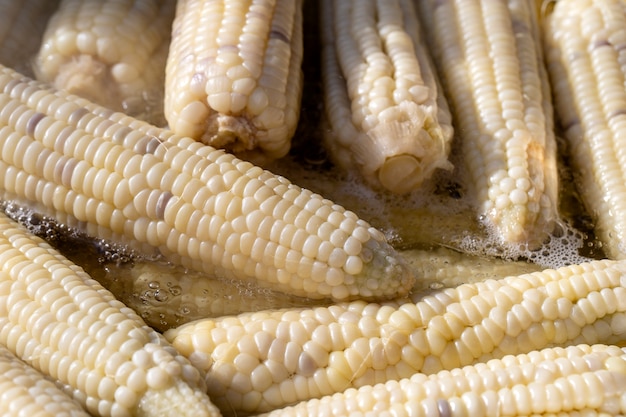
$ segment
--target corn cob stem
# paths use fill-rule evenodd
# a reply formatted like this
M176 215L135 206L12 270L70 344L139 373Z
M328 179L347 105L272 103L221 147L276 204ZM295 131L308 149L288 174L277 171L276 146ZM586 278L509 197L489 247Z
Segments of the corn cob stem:
M455 416L477 416L494 417L542 415L547 416L613 416L626 414L624 393L626 389L626 351L615 346L595 345L582 345L563 348L550 348L528 354L521 354L449 371L442 371L433 375L417 374L408 379L354 389L317 400L313 400L267 414L264 417L330 415L337 417L348 416L378 415L384 411L398 417Z
M351 212L316 194L296 186L285 179L221 151L59 91L49 89L6 68L0 70L0 131L4 138L0 143L0 169L4 174L0 188L6 200L14 199L39 206L40 211L93 236L129 244L145 253L161 255L175 263L227 279L255 280L260 285L300 296L341 300L360 297L385 298L406 294L413 284L413 277L405 263L385 240L384 235Z
M332 131L326 137L326 143L335 162L347 169L356 167L372 185L385 188L396 193L405 193L415 189L438 168L451 169L448 157L452 136L451 117L423 42L413 4L407 0L381 1L348 1L326 0L322 2L321 20L323 43L323 78L326 112Z
M557 204L557 173L556 152L549 87L544 66L534 5L524 0L493 1L437 0L418 1L420 16L430 35L432 55L442 75L442 82L449 98L462 148L463 156L469 177L469 184L479 215L503 243L541 245L558 221Z
M164 125L163 106L164 73L169 46L172 22L175 12L176 0L63 0L48 24L35 64L35 72L39 80L51 83L56 87L87 98L104 106L142 118L158 125Z
M71 398L51 381L45 378L44 375L29 366L4 347L0 345L0 414L4 417L21 417L26 416L49 417L89 417L88 413L82 408L80 404Z
M438 291L416 302L397 302L380 305L359 301L309 309L296 309L243 314L233 317L199 320L169 331L164 334L179 351L205 372L210 394L222 411L261 412L348 389L408 377L417 372L429 374L511 354L523 353L557 344L612 343L626 338L623 322L626 318L626 263L613 261L597 261L590 263L470 284Z
M44 242L1 214L0 221L0 344L5 346L20 359L55 380L93 415L111 416L150 415L156 412L169 415L207 416L220 414L204 394L202 380L197 370L168 344L161 335L147 326L139 316L114 298L112 294L91 278L79 267L73 264Z
M40 46L48 19L58 6L60 0L27 0L23 1L7 0L0 0L0 63L33 77L32 62Z
M303 50L302 27L302 0L230 0L219 2L204 0L179 0L178 4L166 72L165 99L165 114L170 128L178 134L191 137L215 147L227 149L243 158L262 163L284 156L288 151L298 121L303 78L301 68Z
M604 248L609 257L619 259L626 257L626 201L624 197L626 178L626 155L623 150L626 146L626 93L624 89L626 74L624 51L626 44L626 4L621 1L599 0L567 1L556 2L552 12L545 17L544 25L546 54L556 100L556 108L568 142L582 198L594 220L596 232L604 242Z

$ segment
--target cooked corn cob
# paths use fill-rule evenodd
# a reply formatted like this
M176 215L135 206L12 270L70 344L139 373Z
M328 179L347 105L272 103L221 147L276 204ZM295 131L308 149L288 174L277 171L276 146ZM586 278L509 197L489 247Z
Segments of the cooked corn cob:
M53 83L56 87L87 98L104 106L142 118L158 125L164 125L163 104L165 69L176 0L63 0L48 24L40 50L35 61L35 73L40 80Z
M220 415L205 393L203 381L198 371L169 345L160 334L147 326L139 316L114 298L112 294L42 240L30 234L3 214L0 214L0 343L26 363L55 380L91 414L106 416L180 415L199 416Z
M229 150L246 159L261 163L284 156L288 151L298 121L302 87L302 75L301 66L303 50L302 25L302 0L264 0L260 1L242 0L210 1L206 0L179 0L177 8L166 72L165 99L165 115L171 129L178 134L194 138L212 146Z
M450 113L422 39L421 30L413 5L409 0L377 1L356 1L324 0L322 4L321 22L323 45L323 80L326 114L331 130L325 137L330 154L337 164L348 169L357 168L372 185L385 188L396 193L405 193L417 188L438 168L451 169L448 159L453 132Z
M418 2L421 18L430 36L431 50L449 98L468 174L468 185L480 216L503 243L541 245L558 221L557 204L558 183L556 153L550 94L541 48L535 7L531 2L524 0L484 0L478 1L456 0L427 0Z
M0 345L0 416L9 417L90 417L77 401L72 399L51 381L47 379L40 373L19 359L4 347Z
M7 0L0 0L0 63L13 68L29 76L33 75L31 62L34 58L39 48L48 19L58 6L60 0L27 0L23 1Z
M416 302L375 304L358 301L323 307L242 314L234 317L200 320L166 332L165 337L198 368L205 372L209 393L221 411L261 412L356 387L409 377L418 372L429 374L511 354L523 353L557 344L612 343L626 340L626 298L626 262L606 260L459 286L438 291Z
M552 12L545 17L544 26L546 55L550 74L552 78L557 110L570 150L573 163L577 172L577 183L583 200L594 219L596 231L605 244L603 248L610 258L626 258L626 200L623 195L626 190L626 154L623 150L626 146L626 52L626 2L615 0L566 0L556 2Z
M97 279L121 301L140 315L146 323L160 331L164 331L201 318L238 314L245 311L257 311L276 308L293 308L320 304L319 300L295 297L261 288L252 284L239 281L224 281L204 278L201 273L195 273L179 267L167 267L149 262L136 262L134 266L128 269L109 267L110 271L104 279Z
M1 193L5 199L40 205L40 211L94 236L128 244L145 253L156 252L174 263L229 279L256 280L260 285L311 298L387 298L408 293L414 282L411 272L382 234L352 212L282 178L222 151L107 109L28 79L7 68L1 68L0 76L0 151Z
M593 345L582 345L565 348L550 348L526 355L512 356L450 371L442 371L434 375L417 374L408 379L354 389L273 412L267 416L314 416L331 415L335 417L346 416L380 415L384 412L394 416L476 416L495 417L518 416L613 416L626 414L626 351L615 346Z

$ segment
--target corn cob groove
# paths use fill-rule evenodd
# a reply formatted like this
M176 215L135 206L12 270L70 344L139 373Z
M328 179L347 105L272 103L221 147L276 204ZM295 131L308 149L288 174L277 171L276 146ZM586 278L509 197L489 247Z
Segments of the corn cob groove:
M79 403L72 399L51 381L19 359L4 347L0 345L0 414L5 417L31 416L44 417L85 417L89 416Z
M603 248L609 257L623 259L626 255L626 201L624 197L626 174L626 158L624 153L626 129L624 122L626 118L626 71L624 53L626 42L626 5L621 1L558 1L544 19L545 49L556 101L556 108L568 142L573 163L578 173L577 182L584 202L594 218L596 232L605 244Z
M29 76L34 76L32 62L40 46L48 19L58 6L60 0L28 0L24 1L2 0L0 4L0 62L5 65Z
M448 157L453 132L450 113L422 38L420 26L412 3L406 0L382 1L346 1L324 0L321 6L321 18L323 49L322 68L326 115L332 130L326 136L326 144L334 161L347 169L357 168L371 184L398 193L405 193L415 189L438 168L451 169Z
M480 1L428 0L418 2L420 15L429 37L432 55L441 75L451 106L460 140L471 192L479 215L504 243L541 245L558 221L557 204L558 180L550 91L543 59L535 6L529 2L516 0L502 1Z
M626 386L626 351L615 346L595 345L581 345L564 348L550 348L528 354L507 357L450 371L442 371L433 375L417 374L410 378L347 391L269 413L264 417L321 415L346 416L374 415L384 411L397 416L476 416L495 417L540 415L555 416L599 416L624 415L626 408L624 393Z
M114 298L112 294L42 240L32 235L2 214L0 220L0 343L26 363L55 380L88 411L94 415L111 416L149 415L157 411L169 415L184 414L206 416L220 414L204 393L202 380L197 370L168 344L161 335L147 326L139 316ZM170 401L177 402L161 410Z
M385 298L406 294L414 281L410 270L382 234L352 212L282 178L224 152L64 93L48 89L4 67L0 73L0 130L5 138L0 144L0 167L4 173L2 188L5 198L38 205L41 212L95 236L132 245L145 253L161 255L174 263L229 279L256 280L260 285L300 296L341 300L360 297Z
M142 118L158 125L164 125L163 104L165 68L176 4L176 0L63 0L48 24L35 63L35 72L39 80L51 83L56 87L87 98L104 106Z
M523 353L557 344L612 343L623 340L626 335L623 322L626 318L626 264L613 261L599 261L590 263L470 284L438 291L417 302L398 302L379 305L358 301L325 307L249 313L224 318L199 320L166 332L165 337L200 369L205 372L210 394L222 411L261 412L357 387L406 378L417 372L429 374L511 354Z
M165 97L165 115L171 129L178 134L191 137L218 148L225 148L243 158L262 163L284 156L288 151L298 122L303 79L301 65L303 53L302 22L302 0L266 0L262 1L236 0L221 2L202 0L183 0L178 2L166 72Z

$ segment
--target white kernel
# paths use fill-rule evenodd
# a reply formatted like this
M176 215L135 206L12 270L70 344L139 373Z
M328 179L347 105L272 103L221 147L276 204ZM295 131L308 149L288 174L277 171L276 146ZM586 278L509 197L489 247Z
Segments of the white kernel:
M345 270L347 274L355 275L360 273L362 271L363 267L363 262L360 257L352 255L347 258L344 269Z
M146 377L146 381L149 388L154 390L158 390L163 389L171 383L171 379L169 375L162 369L158 367L153 367L148 370Z

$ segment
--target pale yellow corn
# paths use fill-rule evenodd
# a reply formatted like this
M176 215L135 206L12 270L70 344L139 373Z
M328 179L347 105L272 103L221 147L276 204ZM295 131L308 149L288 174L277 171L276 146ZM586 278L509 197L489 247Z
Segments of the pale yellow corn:
M626 258L626 120L626 3L618 0L607 0L581 1L567 0L556 2L552 12L547 14L544 21L545 47L549 71L552 78L557 110L569 147L581 196L594 221L596 233L604 243L603 248L610 258Z
M48 23L39 52L35 61L35 73L39 79L51 83L56 87L87 98L104 106L142 118L159 125L164 125L163 103L165 68L176 4L176 0L62 0L59 8Z
M6 200L18 200L36 207L67 225L76 227L93 236L128 244L144 253L162 256L175 263L227 279L254 280L262 286L309 298L388 298L407 293L414 281L410 270L382 234L352 212L314 193L223 151L99 106L64 92L48 88L3 67L0 72L0 151L1 193Z
M165 115L171 129L178 134L194 138L212 146L229 150L246 159L261 163L284 156L288 151L298 122L303 78L301 68L303 50L302 17L302 0L231 0L221 1L199 0L179 0L173 28L172 39L166 70L165 101Z
M166 332L165 337L198 368L205 372L209 393L222 412L261 412L357 387L406 378L418 372L429 374L511 354L524 353L554 345L588 343L614 343L626 340L626 263L607 260L537 272L439 290L415 302L396 302L381 305L359 301L324 307L248 313L226 318L200 320Z
M528 416L616 416L626 414L626 350L615 346L597 345L580 345L563 348L550 348L530 353L507 357L450 371L442 371L433 375L416 374L409 379L368 386L309 401L267 414L272 417L285 416L367 416L392 415L396 417L457 416L505 417Z
M440 71L443 83L449 98L468 176L467 182L479 216L503 243L541 245L558 221L557 204L558 185L556 151L549 86L543 60L535 6L527 0L427 0L417 2L422 20L428 33L433 57Z
M60 0L26 0L22 1L8 0L0 0L0 63L15 69L29 76L33 76L32 62L40 46L45 28L50 15L56 10Z
M320 300L296 297L259 287L251 283L232 281L208 279L200 273L173 266L167 267L147 262L135 262L134 266L128 269L111 267L105 278L97 279L121 301L134 310L151 326L162 332L191 321L203 318L237 314L246 311L256 311L277 308L293 308L319 304Z
M161 334L148 327L136 313L115 299L111 293L42 240L1 214L0 219L0 343L26 363L57 382L91 414L105 416L138 416L161 415L216 416L220 414L205 394L203 381L198 371L166 342Z
M0 345L0 414L4 417L85 417L89 416L79 403L71 398L50 380L46 379L44 375L29 366L4 347Z
M321 22L323 43L322 68L326 114L331 130L326 136L326 145L333 160L345 169L356 169L373 185L399 194L415 190L439 168L452 169L448 156L453 132L450 113L422 38L421 30L412 2L408 0L348 0L324 0L322 4Z

